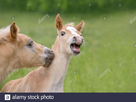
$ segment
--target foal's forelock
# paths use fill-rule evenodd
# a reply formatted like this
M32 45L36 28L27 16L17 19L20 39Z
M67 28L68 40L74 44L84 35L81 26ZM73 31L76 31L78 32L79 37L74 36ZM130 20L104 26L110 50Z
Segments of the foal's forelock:
M67 23L64 27L70 26L74 27L74 22L69 22L71 23Z

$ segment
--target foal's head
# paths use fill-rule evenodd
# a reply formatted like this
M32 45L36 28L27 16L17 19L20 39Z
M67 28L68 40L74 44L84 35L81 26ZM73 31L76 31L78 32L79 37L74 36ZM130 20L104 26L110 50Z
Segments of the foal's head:
M8 28L0 29L0 58L3 58L0 61L0 65L3 61L4 63L2 64L7 64L7 67L19 67L17 68L26 67L33 67L42 66L40 65L48 66L51 62L54 56L53 51L47 48L42 46L42 45L35 43L31 38L26 36L27 35L21 34L18 32L19 30L15 23L12 23L11 26L6 27Z
M73 23L70 23L64 26L63 25L62 20L59 14L56 16L55 23L58 33L58 35L57 39L60 43L60 47L62 48L60 48L62 52L72 55L78 55L80 52L80 46L81 46L83 42L83 38L81 32L84 25L84 21L82 20L76 27L72 27L74 26Z

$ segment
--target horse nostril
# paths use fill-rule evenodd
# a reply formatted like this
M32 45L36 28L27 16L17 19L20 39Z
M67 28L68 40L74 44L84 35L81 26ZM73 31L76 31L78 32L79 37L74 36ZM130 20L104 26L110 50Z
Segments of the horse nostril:
M51 49L50 53L52 54L53 52Z
M77 41L76 37L73 37L73 41Z
M46 48L45 50L44 48L44 53L47 54L53 54L53 50L49 49L50 48Z

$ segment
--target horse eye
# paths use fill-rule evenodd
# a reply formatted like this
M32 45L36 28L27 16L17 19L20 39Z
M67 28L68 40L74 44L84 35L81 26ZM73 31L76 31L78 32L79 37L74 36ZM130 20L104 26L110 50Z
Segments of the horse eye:
M65 34L65 32L63 31L61 31L61 36L64 36Z
M31 47L33 45L33 41L30 41L28 45Z

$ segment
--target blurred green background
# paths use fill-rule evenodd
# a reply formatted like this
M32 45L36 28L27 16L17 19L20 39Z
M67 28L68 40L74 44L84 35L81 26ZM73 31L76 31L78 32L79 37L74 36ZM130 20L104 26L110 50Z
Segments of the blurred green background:
M56 15L60 13L64 24L71 22L75 22L75 26L76 25L83 20L85 21L85 26L82 32L83 38L84 36L85 41L81 49L81 54L78 56L73 56L70 62L65 81L64 86L64 91L67 92L136 92L136 46L136 31L135 33L136 25L136 0L75 0L16 0L0 0L0 28L5 27L15 21L19 28L22 33L32 38L36 42L44 45L50 48L53 45L57 35L57 31L54 23ZM9 75L0 86L0 90L4 84L11 80L21 78L27 74L36 68L30 69L24 68L17 71L10 73Z

